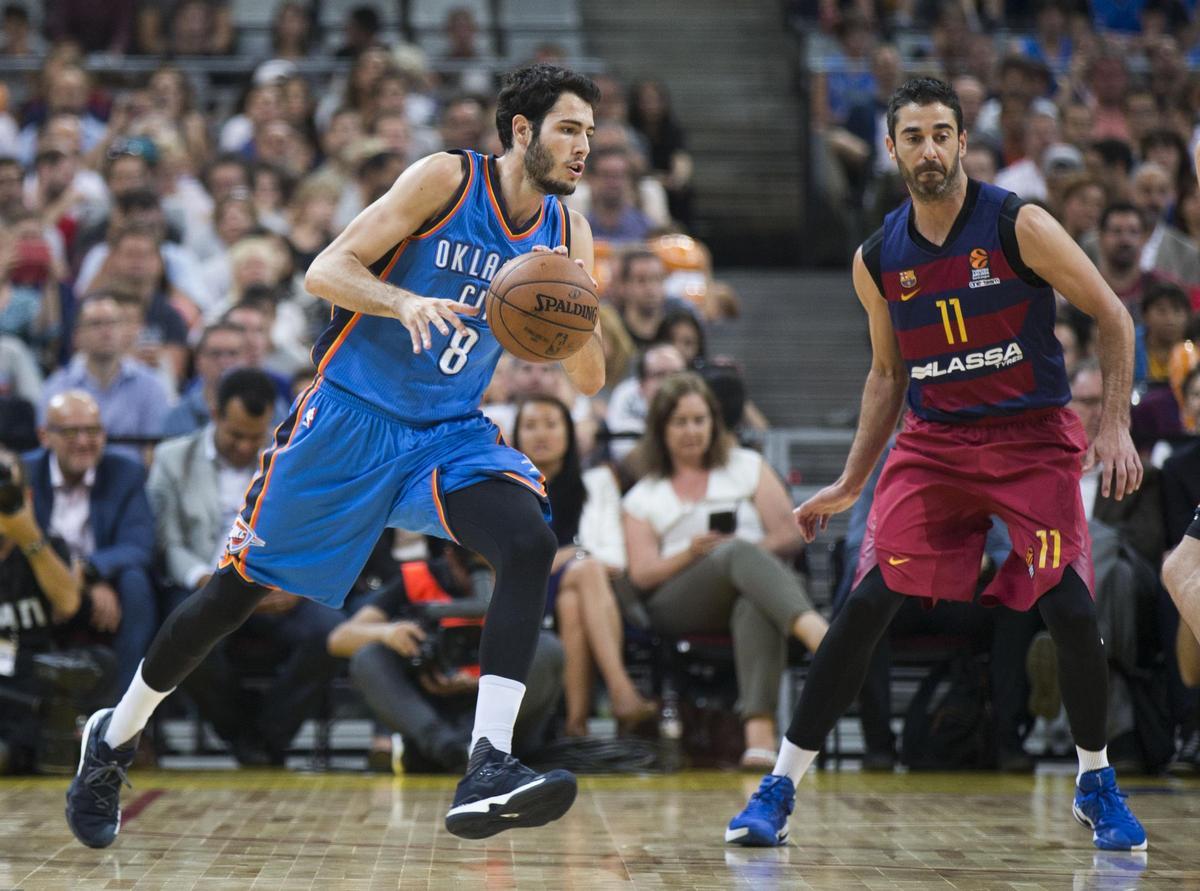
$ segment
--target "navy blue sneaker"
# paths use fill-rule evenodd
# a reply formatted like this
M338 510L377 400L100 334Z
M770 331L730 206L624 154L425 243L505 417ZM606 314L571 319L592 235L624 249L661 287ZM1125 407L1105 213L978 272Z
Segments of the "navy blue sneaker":
M80 842L92 848L103 848L112 844L118 834L121 818L119 800L121 785L130 786L126 776L136 753L136 743L113 749L103 741L113 710L109 707L93 714L85 726L81 743L81 755L77 772L66 794L66 818L71 831Z
M788 836L788 818L794 809L795 797L794 785L788 777L769 774L763 778L758 789L751 797L746 807L731 820L725 834L725 842L748 846L768 847L786 844Z
M457 836L470 839L485 838L511 828L540 826L562 817L574 802L577 791L576 779L570 772L560 769L538 774L525 766L512 756L494 748L486 738L479 738L471 755L466 774L458 784L452 805L445 819L446 830Z
M1085 772L1079 777L1073 808L1073 814L1077 821L1093 830L1093 841L1096 847L1103 850L1120 851L1142 851L1148 848L1147 836L1144 829L1125 803L1126 795L1118 789L1114 768L1110 766Z

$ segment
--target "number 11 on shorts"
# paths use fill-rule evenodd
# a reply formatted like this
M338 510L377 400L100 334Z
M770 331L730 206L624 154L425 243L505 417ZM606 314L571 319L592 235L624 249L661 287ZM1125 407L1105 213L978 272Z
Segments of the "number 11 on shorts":
M1061 535L1058 529L1043 530L1039 529L1035 533L1041 544L1040 554L1038 562L1038 569L1046 569L1048 556L1052 556L1051 568L1059 568L1061 553ZM1053 543L1053 552L1049 555L1051 538Z

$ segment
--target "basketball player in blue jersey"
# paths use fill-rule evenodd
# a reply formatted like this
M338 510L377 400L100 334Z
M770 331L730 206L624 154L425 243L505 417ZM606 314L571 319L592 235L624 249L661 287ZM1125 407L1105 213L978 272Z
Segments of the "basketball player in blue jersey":
M112 844L120 825L119 795L139 734L156 706L194 669L220 639L241 625L268 592L279 589L339 607L384 527L399 527L451 538L487 558L497 574L481 645L479 695L469 765L445 821L449 832L478 839L512 827L541 825L565 814L576 794L575 778L565 770L536 774L510 755L512 734L542 617L547 580L556 548L542 476L525 456L507 447L478 405L502 351L480 313L490 279L505 261L536 248L567 253L590 272L593 260L591 231L583 217L566 209L558 196L572 194L585 166L598 90L588 78L550 65L532 65L512 74L499 96L496 119L504 154L497 159L462 150L429 156L405 171L388 193L362 212L312 263L305 282L310 291L335 305L329 327L313 349L318 375L274 436L231 532L218 572L166 620L121 702L92 716L85 728L79 769L67 794L67 820L77 839L94 848ZM603 352L598 331L584 348L562 364L576 388L591 396L604 384Z
M860 249L853 262L854 287L867 312L873 353L857 432L842 476L796 509L806 541L835 514L854 504L894 428L907 394L909 412L879 479L852 593L816 654L774 769L725 833L727 843L771 846L784 843L796 784L810 766L834 724L860 690L875 646L906 597L972 601L990 515L1005 520L1014 549L980 599L1020 610L1037 608L1057 646L1060 685L1079 759L1073 815L1092 830L1095 846L1112 850L1144 850L1147 835L1124 801L1106 754L1107 665L1093 602L1090 545L1080 491L1081 471L1099 462L1102 493L1120 499L1140 486L1142 470L1128 430L1133 356L1133 324L1125 308L1076 244L1049 214L996 187L968 180L960 167L967 143L958 96L942 81L920 78L905 83L889 100L887 145L912 195ZM1061 349L1053 333L1056 291L1097 321L1104 386L1101 428L1090 450L1079 419L1065 407L1070 398Z

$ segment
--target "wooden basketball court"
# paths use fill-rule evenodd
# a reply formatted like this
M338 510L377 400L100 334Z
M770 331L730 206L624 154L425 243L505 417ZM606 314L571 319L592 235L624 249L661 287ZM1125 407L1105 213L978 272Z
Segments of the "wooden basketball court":
M786 849L727 848L721 841L725 823L756 785L756 777L734 773L688 772L670 776L583 778L579 800L565 819L544 829L501 834L485 842L464 842L444 832L441 821L453 791L453 779L238 770L234 771L138 771L124 797L125 822L115 846L99 852L77 845L63 823L64 778L9 779L0 782L0 889L35 891L70 889L304 889L485 888L489 889L726 888L1152 889L1200 889L1200 779L1128 779L1124 786L1151 839L1147 855L1107 854L1093 849L1088 832L1070 819L1072 776L1060 772L1020 778L993 774L906 774L815 773L802 783Z

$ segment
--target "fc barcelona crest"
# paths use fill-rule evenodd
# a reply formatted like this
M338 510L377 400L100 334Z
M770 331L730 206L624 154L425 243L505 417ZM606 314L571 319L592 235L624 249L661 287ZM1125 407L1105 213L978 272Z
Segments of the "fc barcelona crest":
M910 289L915 287L917 283L917 279L914 270L907 270L900 272L899 277L900 286L906 289Z

